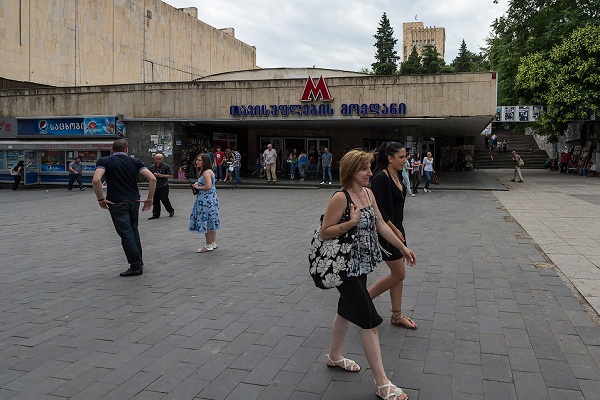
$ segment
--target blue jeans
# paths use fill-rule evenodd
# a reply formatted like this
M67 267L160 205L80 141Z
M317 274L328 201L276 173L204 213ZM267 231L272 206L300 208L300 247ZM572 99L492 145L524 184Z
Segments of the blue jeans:
M407 193L409 194L413 193L412 192L409 175L408 171L402 171L403 184L407 189Z
M79 186L80 190L82 190L83 189L82 178L81 174L69 174L69 177L68 190L72 190L73 185L75 180L76 180Z
M426 182L424 188L428 190L429 190L429 187L432 175L432 171L424 171L425 179L426 177Z
M116 232L120 236L122 246L131 269L138 269L143 266L142 255L142 248L138 228L139 208L140 204L136 199L109 205L109 210Z
M323 166L323 182L327 182L332 182L332 177L331 166ZM326 179L326 175L328 175L329 179L328 181Z
M306 169L307 165L305 164L298 164L298 168L300 176L301 179L305 179L306 175Z
M310 164L310 178L313 179L317 177L318 168L318 164L314 163L312 164Z
M236 183L237 185L241 185L242 183L241 176L240 172L241 166L235 166L234 169L233 173L236 179Z

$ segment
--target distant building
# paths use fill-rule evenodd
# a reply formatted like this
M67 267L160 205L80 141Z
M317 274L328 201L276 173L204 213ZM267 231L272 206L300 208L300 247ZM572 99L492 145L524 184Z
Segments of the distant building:
M125 0L30 1L14 0L1 0L0 5L0 60L0 81L3 88L14 87L11 81L63 87L187 81L219 73L256 68L256 48L236 39L233 28L217 29L198 19L198 10L194 7L177 9L161 1Z
M420 57L422 55L423 50L426 45L434 45L442 60L445 55L445 42L446 38L445 33L445 28L441 27L424 27L423 22L410 22L408 23L403 23L403 37L402 60L403 62L407 60L412 51L415 46Z

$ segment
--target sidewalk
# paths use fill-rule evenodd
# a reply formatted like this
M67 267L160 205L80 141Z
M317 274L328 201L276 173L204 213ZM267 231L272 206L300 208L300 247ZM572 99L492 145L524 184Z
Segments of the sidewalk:
M108 214L99 208L92 191L68 193L65 189L0 190L3 224L0 236L0 399L230 399L375 399L372 375L363 353L358 328L351 326L343 350L363 366L356 375L324 366L337 302L337 291L316 289L308 274L307 255L310 238L336 185L320 190L290 190L239 189L217 185L223 229L218 232L218 250L205 254L194 253L203 241L186 230L193 199L190 189L170 191L176 215L149 221L145 212L139 221L146 265L142 277L122 278L117 275L128 266ZM420 329L411 331L389 325L390 296L382 295L375 304L384 321L379 330L386 372L415 400L464 399L600 399L600 330L587 303L597 304L598 290L584 286L598 279L597 264L600 180L527 170L522 184L511 183L511 170L496 170L453 176L440 174L441 184L406 200L405 221L408 244L418 256L417 265L406 274L403 312L414 317ZM371 283L388 272L384 263L368 278ZM445 187L455 179L455 188ZM571 285L586 297L579 297Z

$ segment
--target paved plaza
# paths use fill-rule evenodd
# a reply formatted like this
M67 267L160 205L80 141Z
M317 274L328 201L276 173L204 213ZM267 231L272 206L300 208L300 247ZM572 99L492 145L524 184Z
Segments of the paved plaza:
M343 351L363 366L358 374L324 366L338 297L336 290L317 290L308 274L307 256L310 238L335 188L234 188L218 186L222 228L217 234L218 250L197 255L204 236L188 232L187 223L194 198L189 188L170 191L176 216L149 221L152 212L141 213L140 225L145 267L143 276L124 278L118 276L128 265L107 211L99 209L92 190L67 192L65 188L0 190L2 221L0 244L0 400L122 399L375 399L373 377L362 350L359 329L350 326ZM412 316L419 327L415 332L389 325L390 296L386 293L375 301L384 321L380 329L384 366L392 381L405 389L412 400L470 399L527 400L554 399L600 400L600 243L600 178L585 178L541 171L524 170L524 183L511 183L512 170L497 170L448 176L430 192L406 199L405 225L409 247L418 255L417 265L406 274L403 312ZM370 283L389 271L383 262L369 278Z

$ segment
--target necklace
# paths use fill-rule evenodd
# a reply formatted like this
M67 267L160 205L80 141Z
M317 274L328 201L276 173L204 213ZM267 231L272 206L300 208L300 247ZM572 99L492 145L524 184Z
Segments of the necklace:
M389 169L387 170L389 175L396 184L396 185L400 187L401 184L400 183L399 179L397 175L397 172L393 174L391 173Z
M366 206L361 197L353 188L351 188L352 192L356 194L357 198L358 197L360 202L363 206L363 208L366 208Z

